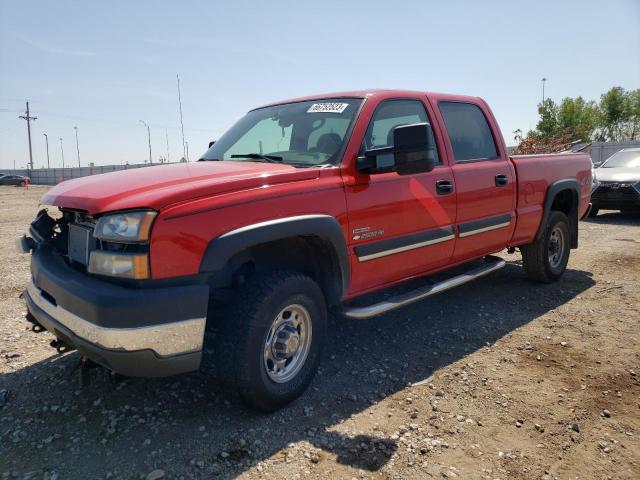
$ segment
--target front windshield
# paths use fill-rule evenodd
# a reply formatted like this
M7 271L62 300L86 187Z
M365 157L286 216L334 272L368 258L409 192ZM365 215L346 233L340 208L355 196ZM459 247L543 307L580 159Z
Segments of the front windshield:
M335 164L339 162L350 129L362 99L348 98L335 98L284 104L257 109L249 112L224 134L203 155L201 160L263 161L283 163L303 167L325 164Z
M602 166L602 168L609 168L632 167L640 167L640 149L635 151L620 151L611 156Z

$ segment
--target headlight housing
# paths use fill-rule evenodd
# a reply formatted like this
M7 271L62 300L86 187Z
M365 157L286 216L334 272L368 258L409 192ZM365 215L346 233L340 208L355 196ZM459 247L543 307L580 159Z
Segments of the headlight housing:
M115 242L131 243L144 242L148 241L152 224L158 212L150 211L132 211L106 215L99 218L95 226L94 237L100 240Z
M136 280L149 278L149 263L147 254L131 254L115 253L96 250L91 252L88 268L89 273L123 278L136 279Z
M597 189L600 184L601 183L597 180L595 167L592 164L591 173L591 193L592 193Z

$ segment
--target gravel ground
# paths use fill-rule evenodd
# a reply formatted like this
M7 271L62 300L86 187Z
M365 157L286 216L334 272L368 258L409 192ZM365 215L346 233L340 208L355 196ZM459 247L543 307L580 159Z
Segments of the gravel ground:
M640 219L609 212L581 224L580 249L573 251L566 276L554 285L535 285L524 278L518 254L505 255L509 266L492 276L396 312L368 321L333 320L328 348L318 376L304 397L274 415L261 415L244 409L235 398L226 394L203 372L166 379L130 379L114 384L103 369L94 369L90 386L80 388L77 353L58 355L49 345L51 334L33 333L24 319L25 307L19 296L29 278L28 257L15 254L14 238L23 233L35 213L44 187L0 189L0 478L68 479L257 478L483 478L490 479L587 478L640 479Z

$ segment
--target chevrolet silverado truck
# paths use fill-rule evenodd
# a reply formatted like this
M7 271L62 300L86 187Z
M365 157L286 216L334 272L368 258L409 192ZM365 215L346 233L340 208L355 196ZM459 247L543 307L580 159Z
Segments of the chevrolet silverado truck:
M364 319L379 315L491 273L506 264L494 252L521 250L525 274L537 281L552 282L564 273L571 249L578 247L578 221L588 212L592 180L591 158L584 154L508 157L503 138L489 106L478 97L394 90L372 90L313 96L274 103L250 111L207 149L198 162L156 166L68 180L50 189L40 201L44 207L19 242L22 252L31 252L31 279L24 294L29 318L38 329L53 333L58 350L77 349L82 357L125 376L164 376L199 370L204 351L213 353L212 367L254 408L271 412L298 397L313 379L329 330L328 311L342 312L340 318ZM374 292L395 288L409 280L437 274L442 279L376 301Z

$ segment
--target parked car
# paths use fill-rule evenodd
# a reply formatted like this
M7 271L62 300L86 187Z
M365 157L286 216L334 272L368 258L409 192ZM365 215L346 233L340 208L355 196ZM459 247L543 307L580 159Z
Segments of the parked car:
M596 216L600 209L617 210L627 213L640 212L640 148L627 148L619 151L612 155L599 167L595 169L594 190L592 194L592 208L590 212L590 216Z
M361 321L433 295L504 267L505 260L491 255L505 249L521 249L526 275L539 282L553 282L564 274L571 250L578 247L578 221L588 210L592 178L590 158L584 154L507 156L502 134L487 103L476 97L392 90L376 90L315 96L281 102L251 110L193 163L167 165L79 178L56 185L43 196L42 204L60 207L61 217L55 220L43 209L19 243L23 251L31 251L32 278L24 295L31 320L55 334L57 349L77 348L83 356L121 374L132 376L165 376L199 369L204 348L215 353L215 369L253 407L269 412L297 398L309 385L317 369L324 343L335 333L327 322L329 308ZM446 271L446 278L409 292L367 302L367 294L422 276ZM214 345L205 348L205 330L215 328ZM224 319L214 323L211 312L225 311ZM231 297L224 310L218 298ZM448 271L465 264L464 271Z
M30 178L26 176L16 175L0 175L0 185L5 185L24 186L30 182Z

